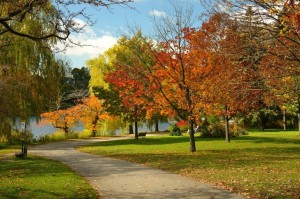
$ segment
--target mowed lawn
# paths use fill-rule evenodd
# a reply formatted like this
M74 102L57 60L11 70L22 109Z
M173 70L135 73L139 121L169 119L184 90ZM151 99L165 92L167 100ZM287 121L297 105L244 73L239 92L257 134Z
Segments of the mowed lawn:
M232 140L230 144L221 139L196 138L197 148L197 152L193 153L189 153L189 139L187 135L179 137L163 136L152 137L148 136L144 139L137 142L134 140L122 140L97 143L93 145L80 148L80 150L85 152L107 156L139 163L147 165L193 178L199 181L213 184L231 191L242 194L251 198L300 198L300 137L297 132L252 132L248 135L239 137Z
M6 152L11 152L11 150L0 149L0 199L23 198L58 198L71 199L75 198L90 199L94 199L99 198L98 194L94 188L84 179L80 176L76 174L66 166L61 163L55 161L49 160L34 156L30 156L26 159L19 159L13 158L11 154L9 156Z

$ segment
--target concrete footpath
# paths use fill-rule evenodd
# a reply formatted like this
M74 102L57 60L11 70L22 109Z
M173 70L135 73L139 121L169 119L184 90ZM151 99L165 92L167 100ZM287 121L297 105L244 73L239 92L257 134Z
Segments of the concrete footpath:
M197 182L191 179L145 166L128 162L85 153L76 150L75 148L81 146L93 143L98 142L116 139L117 138L110 138L106 139L95 139L61 142L42 145L29 149L29 153L34 154L52 159L57 160L65 164L84 177L96 188L102 197L106 199L145 198L149 199L172 198L195 198L199 199L203 198L210 199L242 199L243 197L209 185Z

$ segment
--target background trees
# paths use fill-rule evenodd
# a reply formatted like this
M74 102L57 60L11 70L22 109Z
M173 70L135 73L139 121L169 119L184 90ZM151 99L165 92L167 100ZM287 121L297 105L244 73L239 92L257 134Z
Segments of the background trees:
M70 0L65 1L57 0L52 1L48 0L25 0L15 1L5 0L0 2L0 87L0 131L7 129L4 124L12 124L16 118L26 119L30 116L34 115L38 116L41 112L59 109L61 105L62 93L61 81L66 80L66 62L59 60L54 53L55 47L58 41L66 41L71 33L81 33L85 27L93 24L92 20L84 10L84 8L75 7L81 5L90 5L96 7L104 7L108 8L112 5L121 4L126 4L132 0L94 0L90 1L80 0L76 1ZM88 72L84 69L73 70L74 82L74 88L77 94L83 89L83 84L87 84L83 79L79 80L83 75L88 82ZM82 26L76 22L77 18L84 20L86 25ZM76 100L80 97L85 96L81 93L79 97L75 96ZM69 43L75 43L70 40ZM66 93L70 97L70 93ZM66 104L70 104L70 100ZM72 100L73 105L75 100Z

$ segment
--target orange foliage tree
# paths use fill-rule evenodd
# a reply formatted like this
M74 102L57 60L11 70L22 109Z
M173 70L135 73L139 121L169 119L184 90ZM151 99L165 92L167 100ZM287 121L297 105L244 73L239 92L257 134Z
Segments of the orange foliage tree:
M158 112L158 110L154 102L155 100L152 95L156 89L150 83L149 77L147 73L149 72L146 66L150 66L153 64L153 60L151 57L151 50L150 53L147 45L149 44L142 35L140 31L135 35L131 39L124 37L119 40L118 44L126 49L138 48L138 53L135 51L128 51L133 54L128 56L126 61L118 60L114 65L114 69L106 75L106 81L112 85L111 89L113 89L117 91L120 102L120 106L126 110L126 114L129 120L135 120L135 138L138 139L137 120L142 118L151 119L154 114ZM117 57L123 56L121 52L115 52Z
M91 131L92 131L94 137L96 134L97 130L103 121L111 119L111 117L105 112L101 102L98 98L94 96L89 96L91 97L82 100L81 104L78 105L78 116L79 116L78 120L84 123L85 128L86 128Z
M64 110L60 110L52 112L46 112L41 115L44 119L44 123L50 123L56 128L63 129L65 133L69 133L71 127L75 125L79 122L83 122L85 127L89 130L93 132L94 137L98 128L102 121L110 118L105 112L102 106L102 102L96 97L92 96L91 97L84 99L77 105L70 108Z
M77 116L78 111L78 107L77 106L67 109L63 110L59 110L51 112L48 112L41 114L41 116L44 120L42 121L45 123L51 123L55 128L62 129L66 134L70 133L70 128L75 125L78 121L78 114Z
M178 19L178 23L169 23L165 26L161 26L162 32L171 33L160 42L156 44L142 37L142 45L135 45L134 39L125 45L136 55L132 65L122 65L121 62L113 73L113 76L123 77L122 81L118 80L119 83L113 83L119 91L125 93L130 99L134 99L135 103L142 104L148 116L158 111L163 115L175 117L182 120L189 121L190 127L190 152L196 151L194 132L195 118L199 113L197 109L197 105L201 99L197 91L200 87L202 81L201 77L206 75L206 67L200 67L192 61L194 59L193 55L189 52L188 45L185 35L187 32L188 23L187 18L181 15ZM110 77L108 81L112 82Z
M196 66L200 66L198 70L206 71L205 76L202 75L195 79L197 82L201 76L200 90L198 87L198 95L202 95L199 109L209 115L215 115L224 116L225 120L225 129L226 141L230 143L229 124L229 120L233 117L240 113L244 114L258 108L264 92L265 92L261 80L262 78L258 69L259 61L256 60L258 56L263 56L262 50L250 42L245 40L255 35L241 34L241 24L232 20L224 13L216 13L210 17L208 21L204 22L199 30L191 30L187 37L189 41L190 45L189 51L193 57L192 61L194 61ZM255 57L250 55L255 53Z

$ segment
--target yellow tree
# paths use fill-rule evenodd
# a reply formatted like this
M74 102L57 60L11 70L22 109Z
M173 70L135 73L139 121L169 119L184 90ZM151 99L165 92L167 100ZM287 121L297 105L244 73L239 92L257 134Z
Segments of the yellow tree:
M107 114L104 109L102 105L103 101L102 103L97 97L93 96L90 97L82 100L81 104L80 104L76 106L77 112L76 110L79 120L79 121L83 122L85 127L93 133L93 136L96 136L96 133L103 121L112 119L112 117Z

